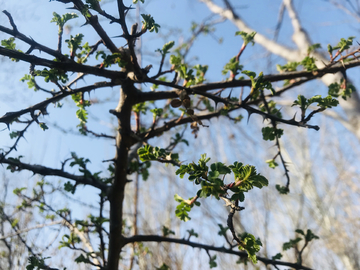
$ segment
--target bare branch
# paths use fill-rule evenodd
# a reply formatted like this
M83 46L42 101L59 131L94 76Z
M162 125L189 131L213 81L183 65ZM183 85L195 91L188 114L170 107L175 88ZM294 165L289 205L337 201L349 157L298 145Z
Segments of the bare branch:
M116 85L116 84L108 82L101 82L88 86L87 86L70 91L66 92L62 92L57 95L53 96L53 97L42 101L37 104L34 105L25 109L14 112L8 112L0 118L0 122L8 124L9 123L14 119L19 117L24 114L34 112L35 110L46 111L47 106L51 103L55 103L64 98L70 95L75 94L81 92L87 92L96 89L106 87L111 87Z
M50 168L45 166L39 165L33 164L35 165L25 163L12 159L7 159L0 156L0 164L7 164L11 166L16 170L20 171L23 170L27 170L32 172L35 174L39 174L45 176L57 176L76 181L76 183L85 185L89 185L100 189L105 192L107 191L107 184L103 183L92 177L86 178L88 177L77 175L71 174L63 170Z
M311 42L309 37L306 32L302 27L299 19L296 12L295 11L293 5L292 0L284 0L283 4L284 3L288 12L289 16L291 20L294 31L292 38L302 55L305 55L309 46L311 45Z
M16 27L13 23L11 23L13 27L13 30L12 30L0 25L0 31L6 33L15 37L25 42L30 45L33 49L37 49L55 57L62 61L68 61L67 57L62 54L58 51L48 48L48 47L38 43L32 39L27 37L23 34L18 31ZM3 11L7 16L11 16L7 11Z
M211 0L199 0L204 3L205 3L210 10L214 13L226 18L235 24L242 31L248 32L250 33L256 31L251 28L240 18L238 14L235 13L234 9L229 5L230 9L224 9L217 5ZM296 61L297 57L294 57L297 55L297 51L284 46L279 44L259 33L257 33L254 38L255 42L263 46L273 53L290 60L291 61Z
M14 233L2 236L0 236L0 240L4 240L4 239L16 236L20 234L28 232L33 230L42 228L55 225L62 224L65 222L62 220L58 221L54 221L49 223L43 224L39 224L35 226L24 229L19 230Z

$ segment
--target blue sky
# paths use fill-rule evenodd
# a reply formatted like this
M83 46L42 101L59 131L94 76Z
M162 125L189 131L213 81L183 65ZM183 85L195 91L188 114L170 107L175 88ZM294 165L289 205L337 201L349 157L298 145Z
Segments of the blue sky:
M101 160L111 159L114 155L113 143L64 133L55 128L54 124L76 131L77 120L75 115L76 107L69 98L64 101L63 109L47 108L50 114L43 119L51 127L45 133L36 126L32 127L19 144L17 154L25 156L23 160L32 163L42 164L59 168L62 160L70 157L70 152L74 151L80 156L89 157L92 162L90 167L93 172L105 169L108 165ZM178 44L190 36L191 21L199 22L210 15L208 9L202 4L194 0L179 1L171 0L152 0L142 7L141 12L152 15L161 26L159 38L155 33L146 33L143 38L144 54L144 66L150 63L154 65L153 73L157 72L156 54L146 56L147 52L152 53L166 42L173 40ZM300 18L314 43L321 43L325 49L328 42L335 46L341 37L358 36L359 28L356 20L335 8L326 1L295 1L295 6L299 12ZM22 1L3 1L2 9L11 13L20 32L30 36L38 42L55 49L57 44L57 26L50 22L53 10L60 14L73 11L64 9L64 4L55 2L22 0ZM241 38L234 35L237 30L229 21L216 25L216 30L213 34L199 37L188 58L194 62L211 66L206 77L208 81L218 81L226 78L220 72L230 58L237 54L242 42ZM18 80L29 71L29 65L24 63L16 64L7 59L0 62L0 114L30 106L41 100L47 96L39 92L35 93ZM238 10L244 20L254 29L271 38L276 24L281 0L242 1ZM107 112L116 106L118 88L93 91L90 97L101 101L90 109L89 128L97 132L113 133L117 121ZM241 58L241 62L247 70L271 72L275 72L275 63L284 63L277 57L272 57L273 65L269 67L265 58L266 54L258 44L253 47L249 46ZM71 34L84 33L86 39L91 45L99 39L89 26L78 27L85 21L81 18L70 22L73 27ZM292 29L286 13L278 41L289 46L294 46L291 40ZM231 142L225 141L223 149L214 149L219 156L228 158L230 163L238 156L231 151ZM239 129L248 130L246 134L255 140L260 139L259 128L251 126L252 117L249 125L242 123ZM198 159L200 154L204 152L203 148L189 151L184 159L189 162ZM110 25L101 20L104 28L109 29L110 36L121 35L120 29L116 24ZM222 135L202 130L197 142L190 137L189 140L197 145L205 144L201 136L209 135L215 138ZM0 134L1 147L12 145L5 126ZM327 89L320 83L315 82L305 88L311 92L313 87L324 93ZM75 196L92 203L92 197L83 196L86 189L81 189ZM351 79L359 85L358 70L353 70L348 72ZM107 12L116 15L113 2L103 6ZM0 13L0 24L10 28L6 15ZM79 85L94 82L94 78L85 78L85 82L79 82ZM115 39L117 46L123 46L124 42L120 38ZM266 155L261 154L261 159L255 162L262 163ZM0 33L0 39L9 38L6 34ZM27 50L26 46L18 42L20 49ZM221 44L217 41L220 37L224 40ZM23 174L16 175L20 181ZM44 53L35 53L46 58ZM240 153L245 158L249 153ZM236 129L235 135L241 137ZM278 182L285 182L281 178ZM13 182L14 188L18 184ZM256 123L260 121L255 117ZM25 116L28 120L31 116ZM226 151L226 155L220 151Z

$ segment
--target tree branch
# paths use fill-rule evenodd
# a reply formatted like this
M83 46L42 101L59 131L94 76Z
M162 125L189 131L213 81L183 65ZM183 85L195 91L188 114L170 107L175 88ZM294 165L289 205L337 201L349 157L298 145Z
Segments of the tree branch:
M183 239L170 238L156 235L137 235L127 238L123 238L126 244L130 243L139 242L162 242L173 243L191 246L191 247L203 249L207 251L212 250L210 251L215 251L228 254L236 255L242 258L247 258L248 256L246 252L240 251L235 251L231 249L227 249L223 247L215 247L210 245L206 245L198 243ZM268 259L263 257L257 256L257 259L262 262L266 265L279 265L291 267L296 269L311 270L313 269L301 265L292 263L274 260Z
M62 220L58 221L54 221L49 223L43 224L39 224L35 226L24 229L18 230L14 233L2 236L0 236L0 240L4 240L4 239L16 236L20 234L22 234L33 230L38 229L45 227L61 224L62 224L65 222Z
M1 122L7 124L8 124L14 120L14 119L19 117L24 114L29 113L33 113L35 110L46 111L47 106L51 103L54 103L70 95L75 94L81 92L86 92L100 88L107 87L111 87L116 85L118 85L110 82L99 82L92 85L80 88L70 91L66 92L62 92L48 99L42 101L28 108L13 112L8 112L0 118L0 124Z
M236 25L242 31L250 33L256 31L251 28L240 18L238 14L236 14L234 10L229 3L228 9L224 9L217 5L211 0L199 0L206 4L210 11L221 16L226 18ZM279 44L259 33L257 33L254 38L255 42L263 46L273 53L287 59L289 58L293 59L289 61L296 61L296 56L298 52L287 47L283 46Z
M5 9L2 13L5 13L8 17L13 28L12 30L0 25L0 31L6 33L15 37L25 42L35 49L38 49L39 51L43 51L50 55L54 56L62 61L66 61L69 59L58 51L54 50L53 50L43 45L38 43L32 39L27 37L23 34L18 31L16 25L15 25L11 16Z
M73 0L71 1L74 5L75 10L76 9L83 14L85 19L87 23L91 25L103 41L105 45L112 53L119 52L119 50L115 44L113 42L99 23L98 18L96 15L92 15L90 11L86 10L89 16L83 12L87 9L81 0Z
M126 78L126 72L108 70L76 63L76 62L69 60L66 62L57 62L37 57L33 55L29 55L13 50L7 49L3 47L0 47L0 55L6 56L12 58L18 59L36 65L44 66L61 70L64 70L68 72L78 72L90 74L103 77L112 79L123 80Z
M264 75L264 80L271 82L276 82L285 80L289 80L299 78L304 78L311 79L320 78L329 74L337 73L345 69L349 69L355 67L360 66L360 62L356 59L352 59L351 61L343 64L343 65L339 63L333 66L329 67L324 67L315 71L299 71L289 72L278 74L274 74ZM213 90L225 88L230 88L246 86L251 86L251 80L247 79L243 80L236 80L220 82L216 82L191 86L187 88L169 82L165 82L149 78L148 77L145 81L153 84L176 88L176 89L195 90L200 92ZM160 95L161 92L153 92L145 94L147 98L153 98L150 100L159 100L152 96ZM164 96L168 95L172 96L173 93L163 94Z
M302 27L298 16L294 9L292 0L284 0L283 4L284 3L288 12L294 31L292 38L294 42L297 46L299 50L299 51L302 55L306 55L308 49L311 44L310 38L306 32Z
M7 164L15 168L15 170L21 171L22 170L27 170L32 172L35 174L39 174L45 176L57 176L76 181L77 184L89 185L97 188L105 192L107 191L108 187L106 184L99 181L94 178L90 178L83 176L71 174L63 170L50 168L45 166L39 165L33 164L35 165L25 163L12 159L7 159L0 156L0 164Z

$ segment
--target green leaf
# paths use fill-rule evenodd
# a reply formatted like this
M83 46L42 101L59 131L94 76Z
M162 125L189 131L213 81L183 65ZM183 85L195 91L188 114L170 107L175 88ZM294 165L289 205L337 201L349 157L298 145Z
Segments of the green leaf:
M256 32L253 32L249 34L243 31L237 31L235 35L239 35L243 38L245 45L246 45L251 42L252 44L253 46L254 44L254 37L256 34Z
M233 172L235 177L235 183L237 183L237 186L231 189L234 193L231 198L231 200L237 200L244 201L245 197L244 196L244 192L247 192L255 187L262 189L261 188L268 185L268 181L265 177L260 174L256 172L256 167L249 165L244 165L238 162L234 162L234 165L229 166Z
M314 71L318 69L315 63L315 58L307 56L299 63L304 67L306 71Z
M64 190L73 194L75 193L76 189L76 185L74 185L69 181L65 183L64 186Z
M255 265L257 263L256 252L259 252L262 245L261 241L259 239L255 239L255 238L252 234L244 233L241 237L241 238L244 245L245 246L239 245L239 249L241 250L245 249L247 251L248 255L248 256Z
M347 39L341 38L340 42L334 47L331 49L335 50L339 49L339 51L340 53L344 51L345 50L349 49L353 42L354 36L351 36Z
M175 235L175 232L169 229L168 227L164 226L162 228L163 236L166 237L170 235L170 234Z
M310 229L308 229L306 234L305 236L305 240L308 242L312 241L314 239L319 239L319 237L313 233Z
M44 131L50 128L48 128L48 127L45 123L41 122L39 124L40 128Z
M161 267L157 267L154 269L159 270L170 270L170 268L171 267L167 266L164 262ZM137 0L132 0L135 1L139 1Z
M234 76L238 74L238 71L241 71L243 67L243 66L238 63L240 62L236 60L236 57L232 57L229 62L225 65L222 71L222 74L225 75L229 72L234 75Z
M21 187L23 188L15 188L13 191L14 194L19 196L19 194L20 196L22 191L28 189L25 187Z
M213 268L217 267L216 258L218 257L215 255L211 257L210 256L209 263L210 269Z
M272 127L264 127L263 129L262 127L262 132L263 138L264 140L268 140L272 141L273 140L277 137L277 138L281 138L281 137L283 134L283 130L281 129L276 129Z
M176 207L175 214L180 220L181 220L185 222L189 221L191 219L188 213L189 211L190 213L191 208L190 206L185 204L186 203L181 203Z
M231 169L227 166L224 164L220 162L212 163L210 167L212 171L216 171L220 174L222 175L231 173Z
M320 94L309 99L308 102L309 105L313 103L319 103L316 105L324 109L329 108L335 107L339 104L338 100L332 98L330 95L324 98L322 98Z
M189 215L189 211L190 212L192 207L195 205L199 206L199 204L191 204L190 206L191 197L189 200L185 200L177 194L175 194L174 197L175 201L179 202L179 205L176 207L175 214L181 220L186 222L187 221L191 219Z
M340 82L340 84L338 83L333 83L328 86L328 95L332 96L333 97L341 97L345 100L351 97L352 93L356 91L355 87L351 84L350 83L346 83L346 86L343 77Z
M231 197L230 200L233 201L240 200L238 201L243 202L245 200L245 196L243 192L236 192L238 193L234 193Z
M274 159L273 159L266 160L266 163L268 163L269 167L274 169L278 166L278 162L277 164Z
M300 242L302 239L298 237L299 238L293 239L290 240L290 241L283 244L283 251L290 249L296 246L298 242Z
M289 189L287 187L283 186L281 186L277 184L276 187L276 188L280 194L287 194L289 193Z
M264 80L264 77L263 72L260 72L257 78L255 80L256 74L255 72L244 70L246 71L242 71L242 73L248 75L252 83L252 98L253 100L257 98L259 94L259 90L269 89L272 93L273 95L275 92L270 81Z
M51 21L49 22L55 22L59 27L59 34L61 35L63 32L63 28L66 23L66 22L70 20L78 17L79 16L75 13L67 13L61 16L55 12L53 12L53 17Z
M39 258L34 255L33 255L28 258L28 265L26 266L26 270L35 270L35 266L36 268L36 270L40 269L44 269L48 268L45 263L45 259L51 258L49 257L39 257Z
M79 264L80 263L89 263L91 262L89 258L87 258L82 254L80 254L74 261Z
M80 109L76 111L76 115L78 119L82 122L86 123L88 118L88 114L86 110L81 108Z
M187 230L187 231L189 234L189 236L193 236L198 237L198 233L195 232L194 229L190 229L192 230Z
M9 134L9 135L11 139L16 138L20 135L20 132L18 131L14 131Z
M15 50L16 45L14 41L16 40L14 39L16 38L12 37L8 39L1 40L1 45L7 49L11 50ZM11 58L12 61L18 62L19 60L15 58ZM17 50L18 52L22 52L21 50Z
M160 160L172 160L178 162L179 162L179 156L177 153L173 153L169 152L164 149L157 147L153 147L149 145L146 145L141 148L139 148L137 152L141 161Z
M272 256L272 260L279 260L284 256L280 253L278 253L274 256Z
M141 15L143 19L142 24L143 22L143 27L151 32L156 31L154 32L158 33L160 26L159 24L155 23L155 21L151 15L141 14Z
M288 63L282 66L281 65L277 65L277 70L280 72L292 72L297 70L297 68L300 64L300 62L288 62Z
M76 34L74 38L71 34L70 37L70 39L66 39L65 41L68 45L68 47L70 50L71 55L72 59L75 57L76 50L81 49L82 49L81 44L82 40L84 36L83 34Z
M309 54L317 49L320 49L321 48L321 44L317 43L314 44L308 47L307 53Z
M205 78L204 77L208 69L208 67L209 66L205 65L204 66L199 64L192 67L196 70L195 83L196 84L200 84L204 82L205 80Z
M227 231L229 230L229 227L224 227L220 224L218 224L218 225L220 229L218 233L218 235L223 236L225 236Z
M179 56L171 55L170 58L170 64L171 64L175 66L175 70L178 66L180 66L182 62L182 58Z
M156 50L158 51L164 56L169 53L170 49L175 45L175 42L173 41L169 41L171 42L166 43L160 51L160 49Z
M15 38L14 37L10 37L12 38L2 40L1 43L1 45L7 49L11 50L15 50L16 45L14 41L15 41Z
M79 238L75 233L71 232L70 235L65 234L62 238L62 241L60 241L59 249L63 247L71 247L76 246L74 245L81 242L80 236Z
M19 80L23 82L27 81L28 87L29 89L34 88L34 91L37 91L38 89L35 81L35 77L28 74L25 74L23 78L22 78Z
M13 228L18 224L19 220L20 219L15 219L17 218L13 219L11 223L11 227Z
M327 48L330 55L332 55L332 53L334 49L329 43L327 47Z
M42 71L38 70L35 71L36 76L40 76L44 77L45 82L55 82L62 81L60 82L65 83L68 81L68 77L66 73L62 70L52 69L48 70L47 68L44 68Z
M163 109L161 108L154 108L156 109L151 109L150 112L152 112L154 117L160 117L162 115L163 111Z
M298 96L297 100L294 101L292 105L293 106L297 105L300 106L301 110L304 111L308 108L309 105L307 99L302 95L298 95Z

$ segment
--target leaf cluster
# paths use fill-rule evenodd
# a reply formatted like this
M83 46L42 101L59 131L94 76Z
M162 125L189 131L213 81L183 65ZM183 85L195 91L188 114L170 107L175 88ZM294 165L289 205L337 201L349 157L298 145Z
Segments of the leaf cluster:
M240 35L244 41L245 46L249 44L247 43L250 43L251 42L253 46L254 44L254 38L256 34L256 32L255 31L250 33L249 33L242 31L238 31L234 34L236 35Z
M343 52L345 50L349 49L353 42L354 36L350 36L348 39L342 38L341 39L339 43L335 46L333 47L329 44L327 48L330 55L332 55L333 51L338 50L339 53Z
M255 265L257 263L256 252L260 251L260 247L262 246L260 239L256 239L252 234L246 233L244 233L240 235L243 245L239 245L239 250L246 250L248 254L248 256Z
M287 64L283 65L281 65L277 64L276 66L278 71L281 72L292 72L297 70L297 68L300 64L300 62L288 62Z
M315 63L316 61L316 59L314 57L306 56L300 63L304 68L307 71L314 71L318 69Z
M184 86L188 87L192 85L202 84L205 80L205 75L208 69L208 66L206 65L197 64L191 68L189 68L187 64L183 63L183 57L179 54L177 55L171 55L170 58L170 64L172 65L172 69L179 73L180 78L184 79Z
M38 89L38 88L35 81L35 77L31 75L27 74L26 74L19 80L23 82L28 81L27 84L29 89L34 88L34 91L37 91Z
M345 100L348 98L350 98L352 93L356 91L355 87L351 84L350 83L346 83L344 79L341 79L340 84L338 83L333 83L329 85L328 90L328 95L332 96L333 97L340 97L344 99Z
M229 189L233 193L230 200L234 201L237 200L244 201L245 197L244 193L247 192L255 187L260 188L268 185L268 181L265 177L258 173L256 171L255 167L250 165L243 165L242 163L236 162L232 165L228 166L220 162L212 163L209 168L206 163L211 160L203 154L196 165L194 162L187 165L181 165L176 174L183 178L185 174L189 174L188 180L193 182L197 185L201 185L201 189L197 193L198 198L205 198L213 195L216 199L220 199L220 196L225 194ZM230 173L234 173L235 182L228 186L225 185L224 180L225 176Z
M142 24L143 24L143 28L149 30L151 32L156 31L154 32L158 33L160 26L160 25L156 23L154 19L151 15L141 14L141 15L143 19Z
M70 20L78 17L79 16L75 13L67 13L61 16L55 12L53 12L53 17L51 21L49 22L55 22L59 27L59 35L62 35L63 33L63 28L66 23L66 22Z
M1 46L2 46L7 49L11 50L15 50L19 52L23 52L20 50L16 50L15 47L16 49L15 38L13 37L11 37L8 39L1 40ZM19 59L13 58L11 58L12 61L17 62L19 61Z
M338 100L334 99L333 99L331 95L329 95L323 98L319 95L314 96L308 99L306 98L302 95L298 95L298 99L293 102L292 106L299 106L302 111L305 112L311 104L316 103L317 103L317 106L324 110L325 109L335 107L339 104Z
M170 53L170 49L175 45L175 42L173 41L169 41L171 42L166 42L168 43L164 44L162 49L157 49L156 52L160 52L161 55L164 56L169 53Z
M146 145L140 148L139 148L137 152L141 161L161 160L163 160L179 162L179 156L177 153L173 153L169 152L162 148L157 147L153 147L149 145Z
M240 65L239 61L235 58L237 57L234 57L229 60L229 61L224 67L222 71L222 74L225 75L229 72L232 77L234 77L243 69L243 65Z
M181 197L177 194L175 194L174 197L175 201L176 201L179 203L176 208L175 213L176 216L181 220L185 222L190 220L189 211L190 213L191 209L194 205L199 206L200 206L200 203L196 201L194 203L190 203L193 198L188 199L190 200L186 200Z
M249 71L245 70L241 72L246 75L250 78L252 84L251 87L251 97L253 100L257 99L260 93L260 91L262 91L266 89L270 90L273 95L275 92L275 91L272 86L271 82L268 81L264 79L264 77L263 72L260 72L258 76L259 77L256 77L256 73L252 71Z
M45 260L51 257L38 257L34 255L33 255L28 258L28 265L26 266L26 270L35 270L46 269L49 267L45 264Z
M71 59L74 59L76 51L76 50L81 49L83 48L81 46L82 40L84 36L83 34L77 34L74 36L70 35L70 38L65 40L65 41L68 45L68 47L70 50L70 55Z
M42 70L35 70L34 72L35 76L43 76L46 83L51 82L56 83L59 81L63 83L66 83L68 80L68 76L65 71L56 69L52 69L48 70L49 69L45 68Z
M272 141L276 139L274 138L281 138L281 137L283 134L283 129L273 128L275 127L271 127L267 126L269 127L263 127L261 131L262 131L262 135L264 140L267 140Z

